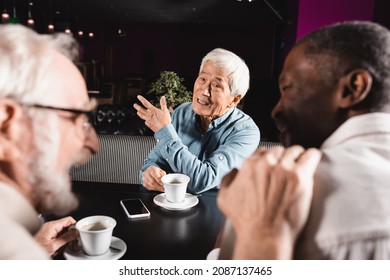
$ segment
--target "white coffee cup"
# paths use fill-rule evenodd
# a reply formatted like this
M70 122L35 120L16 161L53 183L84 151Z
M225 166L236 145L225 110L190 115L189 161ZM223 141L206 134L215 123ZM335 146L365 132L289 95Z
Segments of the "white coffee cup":
M190 181L190 177L184 174L176 173L172 173L170 174L165 175L162 177L162 181L164 188L166 197L168 201L174 203L178 203L184 201L188 183Z
M83 250L87 254L93 256L101 255L107 252L110 246L113 230L116 225L116 220L108 216L102 216L98 215L96 216L92 216L86 217L82 219L77 222L75 227L79 232Z

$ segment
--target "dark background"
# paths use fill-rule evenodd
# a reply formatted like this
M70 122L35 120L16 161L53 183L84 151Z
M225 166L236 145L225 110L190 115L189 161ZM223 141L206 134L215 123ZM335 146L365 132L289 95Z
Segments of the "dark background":
M241 0L101 0L42 0L30 1L24 0L12 1L8 0L5 7L12 17L14 3L17 16L23 25L27 21L28 2L32 2L31 10L35 23L34 29L41 33L48 33L47 24L53 23L56 31L63 31L68 27L80 43L82 68L90 90L95 97L101 97L101 103L115 103L131 108L135 94L144 94L148 89L148 85L164 70L174 71L184 78L186 86L190 91L197 75L202 57L213 48L220 47L233 51L245 60L251 72L251 86L241 106L257 123L262 133L262 139L277 140L277 132L270 116L271 111L279 97L277 86L277 80L284 57L291 48L296 39L297 30L308 17L299 16L300 7L306 0ZM389 0L361 0L375 7L368 18L389 26ZM336 0L312 0L321 3L331 3L334 9L338 7ZM357 4L345 8L345 14L359 8ZM88 32L93 32L93 38L88 37ZM82 29L83 36L76 35ZM313 13L322 13L313 8Z

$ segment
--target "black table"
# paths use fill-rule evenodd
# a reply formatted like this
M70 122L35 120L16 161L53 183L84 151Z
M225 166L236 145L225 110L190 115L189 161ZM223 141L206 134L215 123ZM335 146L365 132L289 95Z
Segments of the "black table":
M184 211L172 211L166 210L154 204L153 199L157 193L151 193L139 192L139 185L112 184L108 183L74 182L73 189L80 199L79 209L69 214L77 220L90 215L107 215L116 219L117 225L114 230L113 235L123 240L127 246L127 251L121 259L153 260L178 259L188 260L193 259L205 259L209 251L213 248L222 220L222 215L217 206L216 201L217 191L213 190L203 193L199 197L199 203L194 207ZM149 210L151 214L149 218L145 218L132 220L128 219L120 205L119 200L128 198L140 198Z

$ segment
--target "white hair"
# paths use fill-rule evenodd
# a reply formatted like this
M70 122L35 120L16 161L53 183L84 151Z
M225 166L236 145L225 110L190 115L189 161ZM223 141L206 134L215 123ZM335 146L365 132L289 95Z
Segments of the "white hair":
M46 82L45 76L51 63L55 53L59 52L74 61L78 58L78 45L72 37L66 34L44 35L40 35L28 28L21 25L10 24L0 25L0 98L10 98L20 103L27 104L38 103L46 98L45 96L52 93L46 91Z
M231 95L235 95L240 94L243 98L247 92L249 88L250 76L249 70L244 60L232 52L221 48L216 48L208 53L202 60L200 68L200 73L202 70L204 65L207 61L211 61L217 64L221 68L228 71L229 82L229 86L231 91Z
M48 90L48 79L45 77L48 73L56 54L60 53L74 61L78 58L78 47L73 38L66 34L40 35L28 28L21 25L0 25L0 99L9 98L21 104L41 104L49 94L57 94ZM32 130L34 134L34 149L25 157L31 171L29 181L34 187L38 203L37 210L47 213L63 214L72 210L77 206L77 199L72 192L68 170L57 171L55 163L60 153L60 133L58 129L58 118L54 112L43 112L34 108L25 108L27 115L32 120Z

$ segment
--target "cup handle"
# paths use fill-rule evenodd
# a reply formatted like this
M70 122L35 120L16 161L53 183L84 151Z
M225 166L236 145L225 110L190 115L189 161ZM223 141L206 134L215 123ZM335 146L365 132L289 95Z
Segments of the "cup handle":
M77 252L81 250L82 250L82 246L81 239L79 236L77 239L69 243L70 249L75 252ZM75 225L75 224L68 227L68 231L71 230L77 230Z
M76 227L74 223L73 225L72 225L68 227L68 231L74 229L76 230Z

